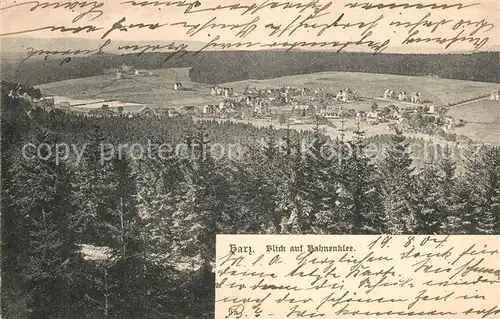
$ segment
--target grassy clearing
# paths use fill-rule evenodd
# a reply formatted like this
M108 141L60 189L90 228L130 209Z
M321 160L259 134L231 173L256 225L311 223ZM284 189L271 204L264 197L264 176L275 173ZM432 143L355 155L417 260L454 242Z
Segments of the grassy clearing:
M457 134L465 135L467 137L487 143L496 144L500 144L500 101L493 101L485 100L476 102L459 107L454 107L449 111L449 115L466 120L468 122L466 126L458 128L455 130Z

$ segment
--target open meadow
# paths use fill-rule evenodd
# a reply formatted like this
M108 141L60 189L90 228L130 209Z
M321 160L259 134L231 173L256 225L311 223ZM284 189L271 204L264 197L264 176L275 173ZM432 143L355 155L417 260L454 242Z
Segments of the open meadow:
M448 114L452 116L466 120L467 124L463 127L456 128L455 131L458 134L464 135L472 139L487 143L500 145L500 101L483 100L462 106L451 108Z
M116 75L113 73L88 78L74 79L44 84L39 86L42 91L47 95L56 95L74 98L88 99L97 98L105 100L119 100L124 102L141 104L160 108L175 107L179 107L189 105L203 105L209 103L217 103L221 101L221 97L214 97L210 96L210 86L189 81L188 68L173 68L171 69L165 69L151 70L153 76L136 76L128 78L116 79ZM179 91L174 90L174 83L182 83L185 90Z
M405 91L409 93L416 92L421 92L423 100L428 100L437 105L451 103L460 101L491 93L492 91L500 89L500 84L446 79L424 76L420 77L416 76L403 76L387 74L362 73L350 72L322 72L318 73L289 76L266 80L250 80L227 83L228 86L234 87L235 91L240 91L250 84L260 87L277 87L286 85L313 88L320 86L326 91L332 93L347 87L358 93L363 97L381 97L386 89L394 90L396 92Z

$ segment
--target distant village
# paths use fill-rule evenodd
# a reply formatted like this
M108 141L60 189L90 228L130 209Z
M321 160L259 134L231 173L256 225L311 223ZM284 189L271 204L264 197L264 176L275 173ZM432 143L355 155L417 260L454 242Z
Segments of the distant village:
M396 130L407 131L412 129L411 120L417 113L423 124L430 123L438 126L442 132L447 133L457 126L466 125L463 121L446 116L449 107L433 105L430 101L423 101L422 93L416 92L410 95L406 92L396 93L390 90L385 91L380 97L372 98L364 98L352 89L347 87L338 91L334 94L328 93L321 87L313 88L295 88L288 86L280 88L266 88L258 89L250 85L242 94L236 96L230 88L222 87L215 87L211 88L211 94L221 95L226 98L217 105L206 105L199 111L204 117L246 119L266 119L271 121L275 120L283 124L313 124L319 117L329 122L329 126L335 127L335 120L347 120L351 119L364 122L373 126L385 124L387 130ZM408 102L404 106L392 104L384 107L379 107L377 101L386 101ZM366 110L356 110L350 107L350 103L359 105L359 101L366 105Z
M321 87L314 88L285 86L277 88L266 87L260 88L250 84L241 92L235 92L234 88L223 86L212 86L208 94L221 100L217 104L191 105L161 108L112 100L108 101L99 100L78 102L59 100L55 97L43 97L37 100L22 92L20 84L17 90L10 91L10 96L25 99L37 107L48 109L58 109L66 111L83 112L91 116L115 116L113 115L172 117L183 115L208 119L228 119L277 122L282 125L313 124L320 119L321 123L336 128L340 122L352 120L366 123L371 126L384 125L387 131L400 131L413 132L418 131L430 134L448 134L456 127L467 125L464 121L447 115L449 109L458 105L481 99L500 101L499 89L469 100L447 105L437 105L426 99L421 92L397 92L389 88L376 97L363 97L356 91L348 87L330 93ZM146 70L140 70L123 63L116 71L116 81L138 76L154 76L153 72ZM167 84L175 91L191 90L181 82Z

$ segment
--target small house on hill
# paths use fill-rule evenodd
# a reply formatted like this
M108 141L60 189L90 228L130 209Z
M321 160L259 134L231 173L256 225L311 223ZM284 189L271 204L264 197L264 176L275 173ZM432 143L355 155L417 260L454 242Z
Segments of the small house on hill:
M217 86L213 86L212 88L211 86L211 95L213 96L217 95L217 88L218 90Z
M438 113L439 109L438 107L434 105L429 105L431 106L427 106L429 107L425 109L427 109L427 113L432 113L430 114Z
M336 99L337 101L341 101L346 103L350 101L351 97L352 91L350 88L346 88L343 90L341 90L337 92Z
M379 112L375 112L374 111L366 113L366 118L371 119L378 119L380 118L380 114Z
M331 108L326 108L328 109L321 109L319 113L319 115L320 115L326 118L340 118L342 110L339 110Z
M227 87L223 89L223 95L226 97L228 97L234 94L233 88L227 88Z
M182 90L183 88L183 87L182 83L175 83L174 86L174 90Z
M422 93L418 92L417 92L413 94L411 98L411 103L417 104L421 104L422 102Z
M401 101L406 101L408 100L408 96L407 92L403 92L405 91L401 92L398 95L398 100Z
M490 96L490 100L496 101L500 101L500 90L495 90L495 92L494 90Z
M395 97L395 92L392 90L387 89L384 93L383 98L386 99L394 99Z

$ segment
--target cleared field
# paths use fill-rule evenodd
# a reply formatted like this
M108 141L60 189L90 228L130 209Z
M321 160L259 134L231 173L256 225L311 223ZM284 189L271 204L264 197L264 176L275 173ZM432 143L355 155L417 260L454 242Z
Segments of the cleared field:
M266 80L252 80L227 83L237 90L242 90L249 84L255 85L259 88L265 86L274 87L287 85L313 88L320 86L324 88L326 92L335 92L347 86L364 97L381 97L386 89L390 89L397 92L402 91L411 92L421 92L423 100L428 100L435 104L443 104L460 101L481 95L490 93L494 90L500 89L500 84L443 79L439 78L427 77L400 76L396 75L364 73L332 72L324 72L320 73L290 76Z
M500 101L493 101L485 100L476 102L459 107L452 107L448 114L454 117L466 120L468 122L466 126L458 128L455 130L457 134L461 134L476 140L482 141L486 143L500 144Z
M462 106L458 107L452 107L448 114L455 117L460 118L466 119L470 123L484 124L487 123L493 124L494 123L500 123L500 101L482 100L484 101L479 101Z
M152 70L154 76L138 76L117 80L114 74L107 74L100 76L85 78L68 80L40 85L40 89L47 95L57 95L83 99L92 99L119 100L124 102L135 103L159 107L176 107L188 105L201 105L209 103L217 103L221 101L222 97L214 97L210 96L210 86L189 81L188 68L176 68L174 69L168 69ZM183 83L185 90L175 91L172 86L177 82Z
M336 72L324 72L318 73L283 77L265 80L248 80L224 84L234 88L236 92L242 92L250 83L260 88L267 86L272 87L291 86L312 88L320 86L332 93L347 86L364 97L366 102L372 102L367 98L380 97L387 88L395 91L422 92L424 100L428 100L435 104L443 104L465 100L479 96L500 88L500 84L443 79L430 77L415 77L380 74ZM188 74L189 68L168 69L152 70L154 76L138 76L128 79L116 80L114 74L56 82L40 85L41 89L48 95L59 95L83 98L117 99L127 102L141 103L159 106L212 103L221 100L210 96L210 85L191 82ZM177 82L181 82L188 90L182 91L173 91L173 84ZM378 105L399 104L395 101L386 103L378 100ZM356 105L352 104L353 108L357 109Z

